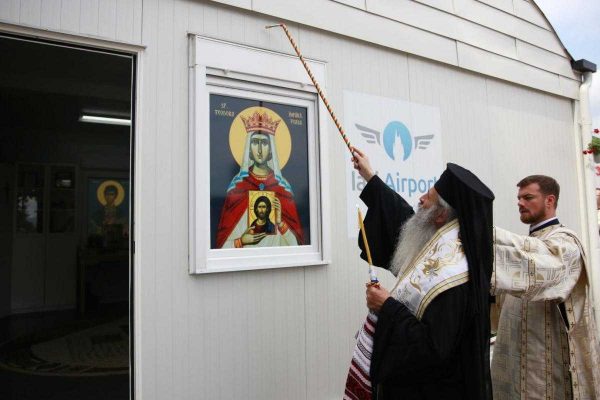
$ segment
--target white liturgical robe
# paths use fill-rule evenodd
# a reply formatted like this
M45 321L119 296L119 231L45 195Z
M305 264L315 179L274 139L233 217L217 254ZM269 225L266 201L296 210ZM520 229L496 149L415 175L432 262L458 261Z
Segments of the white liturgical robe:
M559 225L552 225L526 236L518 235L499 228L494 228L494 270L491 283L491 290L501 307L497 338L494 350L491 370L495 400L571 400L600 400L600 360L583 247L574 232ZM564 317L559 310L564 303Z

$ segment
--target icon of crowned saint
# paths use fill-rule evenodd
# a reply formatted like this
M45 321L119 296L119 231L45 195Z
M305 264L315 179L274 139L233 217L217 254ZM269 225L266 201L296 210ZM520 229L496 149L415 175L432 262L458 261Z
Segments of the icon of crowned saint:
M256 111L248 116L240 115L246 131L244 151L239 173L232 180L228 188L217 231L216 248L268 247L302 245L303 241L302 229L291 187L281 173L275 142L276 131L281 121L270 117L267 112ZM249 214L254 208L250 198L250 192L258 194L262 192L272 199L272 216L276 229L271 233L258 227L255 223L249 225Z

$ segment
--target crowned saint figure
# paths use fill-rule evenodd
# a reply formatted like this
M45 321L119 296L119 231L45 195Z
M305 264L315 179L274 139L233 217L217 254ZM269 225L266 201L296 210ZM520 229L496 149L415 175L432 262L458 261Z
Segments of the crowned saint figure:
M248 117L241 116L246 132L246 136L242 162L239 173L233 178L228 188L217 231L216 248L269 247L300 245L304 243L301 225L291 187L281 174L275 143L275 137L278 125L282 121L272 119L267 112L261 113L257 111ZM269 193L272 198L272 221L277 229L264 229L259 224L271 222L268 218L264 219L260 218L249 224L249 211L255 207L250 202L250 191L254 193L261 192Z

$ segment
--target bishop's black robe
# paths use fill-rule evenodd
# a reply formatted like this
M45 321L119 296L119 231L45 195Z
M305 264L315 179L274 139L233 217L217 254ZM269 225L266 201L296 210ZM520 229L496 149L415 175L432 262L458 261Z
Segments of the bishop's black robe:
M380 310L375 331L370 373L373 387L373 399L414 400L430 399L483 400L474 395L476 388L469 388L473 367L470 354L476 350L470 333L472 324L476 321L468 312L469 294L466 283L448 290L437 296L426 309L420 321L403 304L392 297L387 299ZM363 189L360 197L369 208L365 218L365 227L374 265L387 269L394 252L400 228L414 213L409 204L375 175ZM362 239L359 234L359 245L362 250L361 257L366 260Z

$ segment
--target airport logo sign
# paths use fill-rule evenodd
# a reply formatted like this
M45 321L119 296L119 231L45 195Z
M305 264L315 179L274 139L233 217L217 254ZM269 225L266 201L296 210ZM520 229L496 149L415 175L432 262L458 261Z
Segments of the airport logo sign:
M439 108L397 99L376 96L348 91L344 91L344 126L349 127L346 133L352 144L364 151L369 158L372 166L383 181L415 207L420 197L432 187L443 170L441 122ZM367 182L352 168L349 161L346 172L347 214L348 238L357 238L356 203L360 206L364 214L367 208L358 197Z

